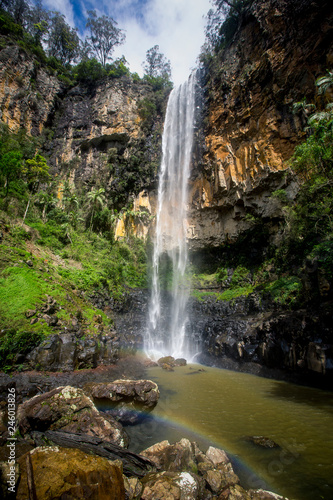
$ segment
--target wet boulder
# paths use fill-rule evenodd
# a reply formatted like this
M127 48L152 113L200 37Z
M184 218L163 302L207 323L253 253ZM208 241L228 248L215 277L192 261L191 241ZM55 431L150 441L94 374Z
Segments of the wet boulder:
M209 470L204 474L204 478L209 489L211 491L215 494L219 494L225 489L231 486L233 486L239 483L239 478L234 472L231 463L228 463L221 467L215 469Z
M171 367L177 366L175 364L175 358L171 356L165 356L161 358L159 358L157 362L159 366L163 367L163 365L167 365Z
M128 440L127 435L123 430L121 425L110 416L104 416L99 412L89 397L86 396L82 390L68 386L64 387L59 387L41 395L38 395L18 406L17 415L18 425L22 436L35 431L43 432L47 430L58 430L69 433L95 436L123 447L127 446Z
M149 380L117 380L110 383L99 383L87 384L84 388L85 392L91 396L98 407L102 408L110 414L116 417L123 423L136 423L140 418L140 413L144 413L151 412L157 404L159 397L159 392L157 384Z
M125 500L125 490L121 467L112 463L105 458L86 454L79 450L55 447L39 447L22 456L18 461L20 470L20 480L16 496L17 500L25 500L29 498L48 500L67 498L98 500Z

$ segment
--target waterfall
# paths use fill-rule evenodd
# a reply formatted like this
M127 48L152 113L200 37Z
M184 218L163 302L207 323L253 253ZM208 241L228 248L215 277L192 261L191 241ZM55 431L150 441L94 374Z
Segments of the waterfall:
M185 274L188 254L186 236L187 226L186 216L188 199L188 183L192 150L195 115L195 101L196 73L194 72L185 83L172 90L168 102L162 140L162 159L159 177L155 238L154 243L152 269L152 286L147 333L145 341L145 351L151 358L163 355L171 355L175 357L189 357L193 354L186 335L186 328L188 321L186 309L189 295L189 286L186 282ZM165 313L162 308L161 277L169 281L168 286L171 296L170 310Z

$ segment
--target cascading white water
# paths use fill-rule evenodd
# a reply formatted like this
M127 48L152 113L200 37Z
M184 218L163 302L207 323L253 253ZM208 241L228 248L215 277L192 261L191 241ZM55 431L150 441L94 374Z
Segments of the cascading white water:
M162 162L159 176L158 197L158 203L156 217L156 228L153 255L153 262L152 291L149 310L148 330L145 341L145 351L152 358L163 355L172 355L176 357L188 357L192 354L186 338L186 325L188 321L186 311L186 307L189 294L188 286L185 282L185 272L187 263L186 216L188 197L188 183L193 140L195 109L196 72L194 72L184 84L172 90L168 102L162 140ZM167 253L172 264L171 305L170 311L163 318L161 303L161 288L160 283L161 261Z

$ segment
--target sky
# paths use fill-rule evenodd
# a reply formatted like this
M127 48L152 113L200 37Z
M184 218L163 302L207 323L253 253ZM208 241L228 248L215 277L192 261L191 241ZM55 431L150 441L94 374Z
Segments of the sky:
M173 82L178 85L185 81L194 67L204 41L204 30L205 22L204 17L211 7L210 0L56 0L42 0L44 7L52 10L56 10L65 15L68 24L79 29L80 36L84 36L85 30L85 17L87 10L96 10L98 16L105 15L112 17L125 32L126 40L124 44L116 48L113 54L113 58L124 56L128 62L131 72L137 72L141 77L143 73L142 64L146 57L146 51L155 45L159 45L160 50L171 62Z

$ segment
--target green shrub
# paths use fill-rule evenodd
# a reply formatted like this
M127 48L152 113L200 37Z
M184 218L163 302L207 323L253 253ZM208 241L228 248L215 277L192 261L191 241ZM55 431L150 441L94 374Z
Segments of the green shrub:
M266 285L264 289L265 291L270 293L274 301L275 302L281 305L285 305L290 306L295 305L299 301L302 290L302 282L298 277L294 276L285 276L278 279Z
M242 266L237 266L232 276L231 281L231 288L242 285L249 282L251 279L251 275L250 271L246 268Z

